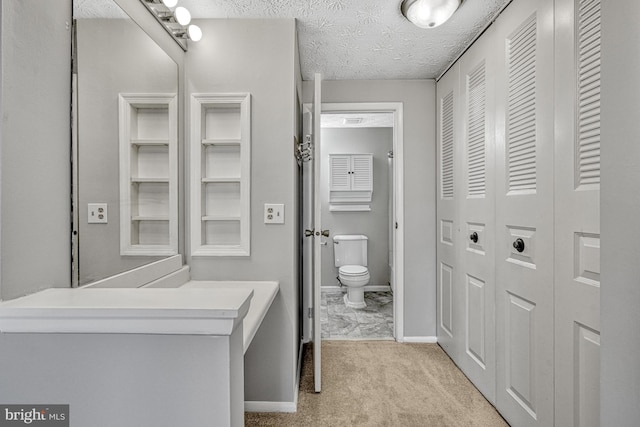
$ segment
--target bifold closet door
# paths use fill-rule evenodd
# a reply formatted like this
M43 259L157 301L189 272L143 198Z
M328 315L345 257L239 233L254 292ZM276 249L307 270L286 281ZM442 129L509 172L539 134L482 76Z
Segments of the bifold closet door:
M457 110L458 94L458 64L455 64L437 84L437 159L438 163L437 184L438 197L437 210L438 231L437 254L437 332L438 342L454 361L458 360L458 355L462 338L462 330L456 319L459 308L457 302L460 292L456 283L457 265L456 253L458 243L457 234L458 224L456 200L459 184L456 179L459 174L455 160L458 153L455 144L458 137L456 126L459 122Z
M496 312L497 408L510 424L518 426L553 426L554 384L554 324L553 254L554 248L553 213L553 110L553 59L553 0L515 0L496 21L496 45L502 70L497 74L496 91Z
M495 202L494 151L495 128L494 81L495 71L493 28L491 27L459 60L460 126L458 150L459 174L455 179L460 190L456 194L459 216L459 238L457 244L457 256L458 266L456 278L457 296L455 300L458 317L457 323L462 329L461 350L456 363L490 402L495 403L495 266Z
M555 201L555 377L555 400L556 426L600 426L600 226L599 222L600 164L600 0L556 0L556 82Z

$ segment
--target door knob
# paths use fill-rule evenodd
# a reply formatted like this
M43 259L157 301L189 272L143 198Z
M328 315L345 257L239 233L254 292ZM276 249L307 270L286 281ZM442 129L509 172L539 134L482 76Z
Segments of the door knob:
M312 230L306 229L304 232L305 237L308 237L313 236L314 232L313 228Z
M478 241L478 236L477 232L474 231L470 236L469 238L475 243L479 242Z
M329 237L330 233L330 230L322 230L321 233L321 235L325 237Z
M523 252L525 248L525 244L523 240L524 239L519 238L514 241L513 243L513 247L519 252Z

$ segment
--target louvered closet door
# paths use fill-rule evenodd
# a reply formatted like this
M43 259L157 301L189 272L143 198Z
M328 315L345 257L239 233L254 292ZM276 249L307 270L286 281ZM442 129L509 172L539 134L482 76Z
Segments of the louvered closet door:
M557 426L598 426L600 420L600 251L599 201L600 179L600 0L556 0L556 17L567 17L566 21L557 20L556 45L556 127L555 190L555 257L556 261L555 274L555 353L556 397L555 409Z
M553 220L553 0L515 0L496 21L496 37L502 70L498 73L496 99L496 309L497 407L510 424L518 426L553 425L554 382L553 371L553 302L553 255L554 245Z
M494 156L495 135L494 112L494 91L495 61L492 56L495 51L495 41L491 27L460 60L460 74L461 138L459 187L460 221L460 238L458 252L459 265L457 278L462 298L459 304L459 321L464 331L462 343L464 349L456 362L488 400L494 403L496 386L495 375L495 254L494 250L495 234L495 197Z
M457 134L454 124L458 122L457 116L458 78L458 64L455 64L437 84L437 158L438 163L437 188L438 194L437 213L438 231L437 254L437 330L438 342L454 361L458 359L458 354L462 341L462 326L456 323L456 314L459 309L460 291L456 282L457 267L456 258L456 251L459 244L458 222L456 204L458 185L455 179L457 170L454 160L457 153L455 145Z

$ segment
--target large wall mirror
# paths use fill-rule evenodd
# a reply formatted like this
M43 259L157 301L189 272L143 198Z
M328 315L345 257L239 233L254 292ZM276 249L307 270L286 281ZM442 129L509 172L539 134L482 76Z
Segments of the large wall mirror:
M74 180L73 198L74 204L74 284L82 286L178 253L178 66L165 51L112 0L74 0L75 41L74 98L73 166Z

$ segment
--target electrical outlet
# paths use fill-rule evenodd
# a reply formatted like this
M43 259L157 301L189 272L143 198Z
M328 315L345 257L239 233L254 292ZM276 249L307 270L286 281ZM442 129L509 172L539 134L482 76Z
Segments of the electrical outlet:
M107 203L88 203L88 223L107 223L108 221Z
M264 224L284 224L284 204L264 204Z

